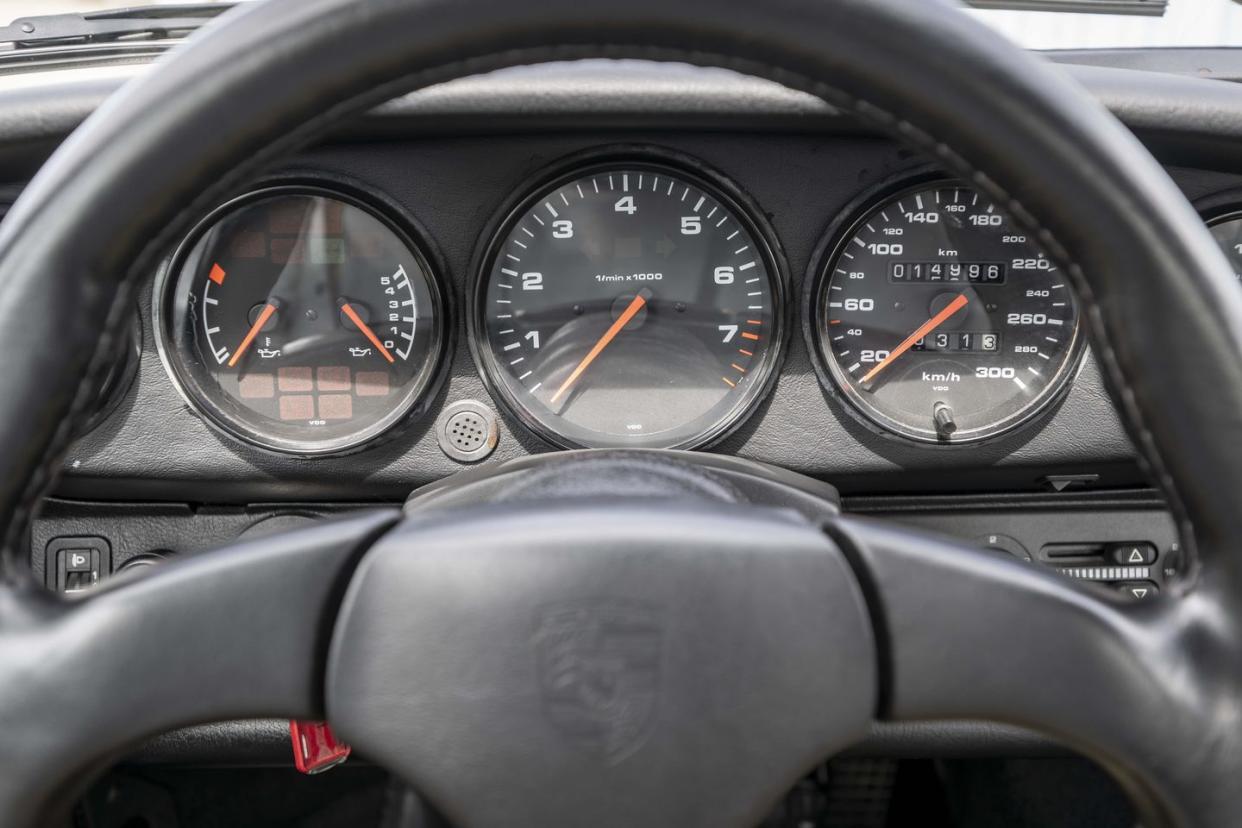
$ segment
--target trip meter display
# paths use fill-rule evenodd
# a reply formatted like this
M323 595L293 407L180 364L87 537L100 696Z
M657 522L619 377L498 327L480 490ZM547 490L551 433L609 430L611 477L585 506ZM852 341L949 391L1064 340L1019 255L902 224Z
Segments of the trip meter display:
M1010 429L1042 410L1065 385L1079 354L1079 316L1070 285L1037 245L987 198L955 182L912 186L872 204L850 223L830 251L817 276L812 302L812 335L832 381L868 422L907 438L936 443L960 443L983 439Z
M698 447L724 435L761 397L771 380L783 337L783 280L765 229L733 188L720 178L649 160L632 159L580 167L533 188L502 221L484 260L475 293L474 344L494 394L528 425L554 443L564 446L678 448Z
M162 357L185 395L213 424L246 441L268 449L306 455L331 454L355 448L381 435L407 416L427 393L443 349L441 299L427 260L408 234L378 211L349 196L312 187L275 187L245 196L216 211L182 246L162 279L156 304Z

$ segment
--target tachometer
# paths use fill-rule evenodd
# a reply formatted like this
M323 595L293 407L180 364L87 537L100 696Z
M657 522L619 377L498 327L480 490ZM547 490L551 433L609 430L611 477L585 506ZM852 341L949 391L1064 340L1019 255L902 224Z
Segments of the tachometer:
M1046 406L1065 385L1080 354L1079 318L1075 298L1066 278L1029 237L990 201L972 189L954 183L921 183L872 204L846 228L819 269L812 298L812 339L832 381L867 420L887 431L921 441L956 444L991 437L1024 422Z
M534 188L504 219L487 250L475 292L474 345L494 393L531 427L553 443L565 446L694 447L719 438L746 414L767 388L783 341L783 278L769 233L727 182L658 161L624 160L581 167Z
M427 259L409 235L389 218L356 198L316 187L282 186L254 192L220 208L201 225L175 255L158 288L156 307L161 355L184 394L214 424L238 438L268 449L308 455L335 453L361 446L396 425L426 396L444 349L442 301Z

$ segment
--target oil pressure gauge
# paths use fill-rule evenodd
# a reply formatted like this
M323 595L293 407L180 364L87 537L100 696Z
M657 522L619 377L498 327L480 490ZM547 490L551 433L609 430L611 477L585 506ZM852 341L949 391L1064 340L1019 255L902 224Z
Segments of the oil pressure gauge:
M161 355L181 390L212 424L241 439L266 449L306 455L319 455L350 451L376 438L404 420L427 397L445 345L441 295L427 259L409 233L385 213L352 196L316 187L289 186L264 189L225 205L205 221L180 248L162 278L156 303Z

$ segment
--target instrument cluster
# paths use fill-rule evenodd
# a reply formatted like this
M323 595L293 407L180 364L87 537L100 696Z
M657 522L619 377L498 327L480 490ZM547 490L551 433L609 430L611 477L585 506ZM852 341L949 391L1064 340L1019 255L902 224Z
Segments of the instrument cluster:
M481 232L462 309L471 355L494 402L530 433L557 447L703 448L721 441L754 414L777 380L792 331L801 330L822 386L860 426L899 441L943 448L989 440L1034 423L1063 397L1082 360L1084 333L1072 286L1029 233L983 194L952 178L923 171L897 177L859 195L826 229L803 279L792 280L780 241L765 213L735 182L694 158L663 150L629 147L567 157L515 191ZM309 457L345 454L390 438L431 414L449 362L453 300L440 255L417 221L381 193L324 177L270 183L220 206L184 240L157 277L154 298L156 339L165 368L188 403L218 432L266 451ZM1242 197L1201 205L1217 239L1242 273ZM477 426L462 422L462 439L473 439Z

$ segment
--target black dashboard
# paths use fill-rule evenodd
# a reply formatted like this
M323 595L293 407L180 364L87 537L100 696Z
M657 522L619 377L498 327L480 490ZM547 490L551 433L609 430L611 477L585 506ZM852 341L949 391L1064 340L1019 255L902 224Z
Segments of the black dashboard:
M212 427L196 405L186 403L156 345L164 335L155 325L156 288L149 286L138 298L143 344L136 377L107 417L70 451L65 486L75 495L89 495L95 483L126 494L194 499L394 499L464 467L441 449L435 421L448 405L475 400L497 415L498 431L490 463L556 448L556 432L532 428L484 372L480 360L487 349L471 337L472 292L480 278L478 260L497 212L514 193L523 193L548 170L583 152L617 152L634 159L674 153L726 176L762 213L789 281L770 382L709 450L756 459L829 480L848 493L1049 489L1047 478L1091 471L1102 488L1141 484L1131 447L1104 391L1092 355L1070 359L1062 391L1028 421L981 442L937 444L902 438L865 420L823 370L825 362L804 334L816 315L808 295L823 266L823 246L839 240L839 223L857 213L857 201L894 182L921 181L929 174L926 162L886 141L856 136L755 132L645 130L640 132L586 131L568 135L468 136L336 144L305 153L261 184L301 182L385 199L416 222L443 297L444 357L432 358L445 380L428 384L413 411L384 439L343 455L314 457L262 450ZM1188 196L1219 213L1234 203L1237 175L1173 168L1171 172Z
M1141 598L1162 589L1185 568L1171 521L1147 480L1078 328L1076 311L1057 302L1037 248L1014 236L986 204L960 214L958 229L991 234L980 252L948 252L929 226L953 219L954 210L925 209L922 197L949 205L972 192L916 155L804 95L725 72L619 61L506 71L428 90L382 107L241 189L151 276L135 298L135 331L100 414L65 457L65 475L31 532L31 561L52 588L77 583L65 552L84 549L96 576L370 504L400 502L417 489L462 470L567 447L626 445L627 418L615 416L644 364L668 391L712 389L685 414L677 394L642 405L670 423L656 435L633 427L634 445L699 449L768 463L830 482L848 508L951 534ZM250 274L266 288L292 270L311 279L317 266L347 266L347 254L330 242L349 212L322 212L319 250L271 249L279 197L336 201L400 242L383 280L330 296L351 339L336 345L369 365L414 361L394 383L402 398L393 410L365 409L372 367L349 372L331 361L262 379L259 398L288 409L246 407L241 384L225 389L218 378L237 353L278 361L297 346L268 337L279 314L310 319L311 305L268 304L261 293L240 293L225 347L209 341L222 327L203 308L218 306L230 273L249 274L237 253L259 222L268 228L265 267ZM1226 82L1095 67L1073 71L1142 136L1207 220L1232 220L1242 208L1242 165L1231 148L1242 129L1242 90ZM621 276L659 274L660 241L693 246L726 219L746 235L732 248L710 247L702 256L738 256L702 272L705 288L652 305L661 287L639 282L581 298L555 295L552 254L497 281L525 226L550 239L592 228L617 249L635 241L613 225L633 217L624 198L645 186L672 206L647 208L675 229L649 237ZM658 342L613 377L613 390L583 421L554 406L588 354L646 312L701 313L695 325L719 340L685 363L660 357L685 345ZM837 323L854 331L870 360L854 374L886 368L898 345L946 395L944 359L958 359L989 384L949 406L936 395L886 402L924 418L894 426L858 399L872 391L850 378L852 361L830 343ZM115 82L72 83L59 109L33 121L18 114L42 106L23 88L0 94L0 173L18 183ZM572 337L548 372L560 389L531 389L540 380L510 363L549 342L546 326L570 328L575 314L601 318L591 333ZM527 309L540 322L514 331L494 306L515 289L543 302ZM865 304L902 305L916 292L907 314L872 337ZM612 175L619 177L592 211L571 213L569 197ZM312 429L332 425L321 391L359 420L319 442ZM871 270L844 265L851 244L881 257ZM902 233L885 237L877 216L897 204ZM897 238L921 239L919 250L876 248ZM421 315L403 329L406 289ZM939 345L937 326L956 315L960 324ZM1026 359L1002 364L985 359L1006 348ZM878 292L849 294L851 272ZM1217 234L1226 249L1236 243L1232 223ZM996 414L971 421L971 403Z
M768 463L832 482L853 509L923 513L995 505L1052 509L1158 507L1087 348L1026 345L1052 338L1048 324L1004 334L988 348L1039 351L1017 365L1019 387L1034 401L979 438L955 439L952 432L904 433L866 412L830 346L828 302L859 308L846 277L843 244L868 245L857 233L903 199L957 200L971 192L907 149L865 132L818 101L733 73L625 62L593 62L508 71L432 89L390 104L248 185L165 262L135 298L139 339L129 345L101 413L68 453L57 505L37 527L32 561L51 578L57 555L41 554L47 541L72 531L52 516L76 517L75 504L102 502L104 512L146 503L157 514L216 509L254 515L321 514L347 504L398 502L419 487L466 468L570 447L629 443L529 409L536 398L512 387L525 370L506 371L509 342L488 344L503 321L487 315L489 279L505 269L493 240L519 231L514 212L555 209L544 197L616 175L614 196L582 226L619 245L603 218L633 217L620 209L622 167L667 175L650 193L676 202L663 219L681 243L676 223L722 206L761 252L759 267L738 277L763 274L768 295L699 320L699 328L736 340L744 357L709 353L684 376L662 363L670 345L658 341L615 378L621 394L589 408L614 411L642 385L641 370L665 370L658 386L693 393L704 376L718 393L701 407L711 416L692 431L636 437L649 447L692 447ZM186 263L187 249L256 200L297 192L350 201L359 215L379 216L414 250L423 298L435 294L435 321L423 319L410 395L325 448L266 442L247 425L282 422L275 411L250 419L216 415L206 391L190 392L176 349L194 349L193 334L176 344L174 290L182 270L224 296L215 259ZM868 345L894 344L960 283L982 308L954 329L950 349L1023 318L1041 320L1055 299L1043 288L1039 307L1008 307L1015 282L1030 289L1034 271L970 275L981 263L1036 264L1037 246L1001 247L1014 239L988 204L954 218L952 205L926 215L958 222L959 276L929 272L926 283L897 285L894 269L946 264L943 227L929 227L912 200L902 222L913 250L871 263L883 291L922 292L898 323L873 335L861 313L844 323ZM1227 128L1205 143L1201 126L1158 107L1132 115L1170 163L1170 174L1208 218L1229 217L1242 205L1242 179L1220 155ZM1077 72L1122 114L1189 84L1208 108L1228 105L1233 88L1164 74L1078 68ZM1077 539L1013 538L1004 518L983 522L972 536L1000 535L1055 566L1065 550L1040 553L1046 545L1081 543L1069 566L1115 565L1109 542L1153 541L1165 556L1175 539L1162 515L1142 537L1095 532ZM1016 370L985 353L938 354L930 332L905 355L912 373L935 378L946 357L1008 387ZM149 538L112 543L112 570L133 556L170 552L171 542ZM48 134L7 142L6 166L30 165L32 146L55 143L56 119L47 119ZM608 324L604 319L589 340L572 340L549 372L564 380ZM344 315L332 324L354 334L344 345L385 367L361 330ZM240 340L264 307L257 293L240 298L246 323L228 335ZM602 301L556 298L550 281L539 297L559 300L546 316ZM303 252L287 250L259 281L268 287ZM1180 565L1169 556L1138 579L1158 585ZM921 393L911 406L931 425L940 398ZM1027 388L1056 353L1063 365L1036 393ZM247 228L213 242L222 258ZM1134 574L1102 570L1097 580L1128 583ZM966 251L982 233L992 233L981 255ZM760 313L772 340L755 347ZM331 425L313 411L295 413L313 426ZM630 301L641 288L604 286ZM179 551L211 546L209 532ZM1077 329L1077 313L1067 309L1065 330ZM698 298L731 288L718 280ZM522 356L540 332L524 332ZM552 239L553 226L524 222ZM888 352L867 349L873 368ZM625 302L603 308L616 321ZM680 202L696 183L705 194ZM647 410L668 412L667 396ZM629 271L655 270L640 259Z
M435 422L446 406L464 400L477 400L497 415L499 431L489 463L554 449L555 433L534 431L485 381L468 326L479 246L486 245L488 225L505 201L565 158L590 150L620 150L635 158L672 151L720 172L745 192L770 224L789 279L780 356L772 362L772 384L709 450L751 458L830 480L847 492L1010 489L1039 490L1045 476L1106 468L1101 484L1125 485L1140 482L1128 465L1133 455L1089 356L1074 366L1067 391L1029 423L978 444L927 445L895 437L862 421L832 384L822 381L802 330L810 323L803 296L829 229L860 196L887 182L927 175L926 163L885 141L858 137L670 131L618 134L605 131L563 136L465 137L321 147L272 175L272 182L316 182L323 186L380 193L417 221L444 294L446 381L432 385L411 417L385 439L340 456L306 457L264 450L217 429L181 395L155 345L163 334L154 326L155 287L139 297L144 346L135 382L108 418L80 440L70 453L68 485L74 493L88 493L91 481L106 481L110 490L211 500L213 489L229 498L394 499L464 467L441 450ZM936 479L950 472L962 474L951 482Z
M74 824L263 822L278 810L359 825L348 799L386 824L835 824L838 800L873 824L1069 824L1173 823L1226 824L1242 805L1226 781L1237 773L1238 533L1242 419L1242 60L1231 49L1023 54L957 10L896 0L671 6L655 0L577 8L575 0L540 5L275 0L246 4L201 27L172 7L14 22L0 72L0 291L8 356L7 539L0 564L1 713L23 758L0 777L0 810L36 826L71 810ZM130 51L131 25L153 38Z
M772 464L832 483L853 511L894 516L1141 596L1156 592L1185 565L1160 499L1149 489L1092 356L1076 337L1077 311L1056 301L1056 274L1038 271L1043 253L1003 224L990 204L955 208L973 192L914 154L785 89L725 72L599 62L498 73L401 99L244 187L180 246L137 294L138 340L128 344L100 413L68 454L60 488L33 532L31 562L53 588L66 584L65 548L95 549L101 577L128 566L368 503L393 503L460 470L575 446L691 447ZM705 344L696 358L672 359L687 347L652 336L639 349L609 354L615 376L590 376L613 392L584 409L626 427L631 403L673 424L655 435L597 432L555 406L528 367L507 369L583 311L592 334L573 337L539 368L561 384L640 294L652 299L644 313L691 316ZM697 286L675 303L670 284L608 284L596 262L543 255L536 294L501 254L525 251L513 243L575 231L574 247L642 245L643 233L622 231L638 212L655 215L668 202L638 257L613 269L651 277L675 237L686 248L721 224L719 246L691 255L691 268L742 249L726 276L705 267ZM911 329L938 311L957 325L908 337L904 371L917 379L913 400L886 401L927 427L922 434L873 414L858 398L885 394L865 386L831 342L838 329L855 335L874 373ZM1192 135L1159 132L1171 175L1208 218L1230 218L1242 204L1242 179ZM285 298L281 313L331 316L338 360L267 371L268 357L281 364L278 317L260 319L272 285L290 274L308 284L296 309ZM418 297L392 285L389 263L372 268L379 281L361 288L334 236L351 219L355 231L391 236L390 263L417 283ZM1218 84L1136 72L1083 70L1105 97L1133 93L1140 102L1170 82L1216 93ZM969 405L983 408L975 436L935 431L948 380L980 371L975 389L950 400L969 426ZM370 377L407 356L400 401L366 410L368 390L351 388L349 376ZM239 344L258 371L266 413L220 383ZM315 395L356 405L357 421L337 430L313 408L274 409L281 397L309 405ZM210 341L224 287L241 283L231 328ZM554 293L559 268L596 277L585 298ZM540 298L527 327L512 335L509 293ZM281 204L312 203L290 242L278 232ZM380 328L385 301L403 308L418 299L420 322ZM599 206L574 214L567 196L602 184ZM871 323L870 298L905 309L892 324ZM268 232L259 259L236 258L237 250ZM686 414L668 401L708 392L713 395ZM902 237L911 250L856 263ZM381 332L346 314L351 302ZM1212 170L1186 165L1187 155L1211 161ZM744 230L749 245L723 238Z
M213 415L176 366L176 285L187 266L201 286L223 287L210 256L185 263L215 225L209 222L151 274L135 297L135 340L125 346L108 399L65 457L65 474L31 530L31 565L50 587L66 591L126 570L378 503L401 503L411 492L463 470L593 442L524 407L512 384L525 370L505 372L487 330L503 331L480 309L500 295L486 286L499 270L496 238L523 240L514 217L547 210L548 233L556 232L545 198L615 170L657 170L669 196L697 185L764 247L763 267L735 270L725 288L765 271L764 325L746 326L755 313L741 315L737 331L779 330L763 354L767 374L737 406L665 444L760 461L824 480L840 490L843 508L955 536L1139 599L1165 589L1187 566L1164 502L1151 488L1086 345L1068 343L1055 381L1010 423L970 439L953 439L953 430L923 438L884 426L859 406L823 338L832 280L843 246L876 242L857 233L892 201L928 193L947 202L970 191L909 150L877 136L815 99L732 73L619 61L513 70L437 87L383 106L237 191L215 218L275 194L340 198L388 226L413 254L436 318L399 413L379 416L323 449L267 443L240 420ZM1074 68L1073 72L1144 138L1206 220L1232 220L1242 208L1242 166L1232 147L1242 135L1242 91L1231 83L1112 68ZM47 154L118 82L73 80L55 94L0 89L0 173L15 192ZM1044 751L1049 745L1013 730L916 730L881 733L865 751ZM975 286L998 319L1049 310L1008 306L985 293L1020 280L1014 270L987 287L987 265L1038 259L1038 253L997 253L995 246L928 281ZM378 360L401 347L401 330L371 336L341 308L358 359ZM884 290L898 289L894 267L943 266L939 249L917 256L894 253L880 268ZM268 328L260 295L241 299L243 324L231 341ZM728 360L740 374L704 375L728 395L750 376L750 363ZM595 340L575 340L556 377L568 377ZM666 215L674 228L714 228L692 220L694 200ZM985 357L983 315L957 330ZM180 757L205 746L183 741L153 746L152 756ZM635 288L605 310L618 320L639 293ZM949 305L931 298L913 318L934 318ZM732 320L709 318L703 324L723 337ZM1010 228L976 220L1000 242ZM277 730L257 733L281 751L283 734ZM935 399L916 405L935 423ZM85 571L71 571L74 554L87 556ZM603 211L615 219L624 190ZM1036 355L1012 371L1041 369ZM1227 248L1238 242L1224 228L1217 236ZM342 263L330 249L314 263Z

